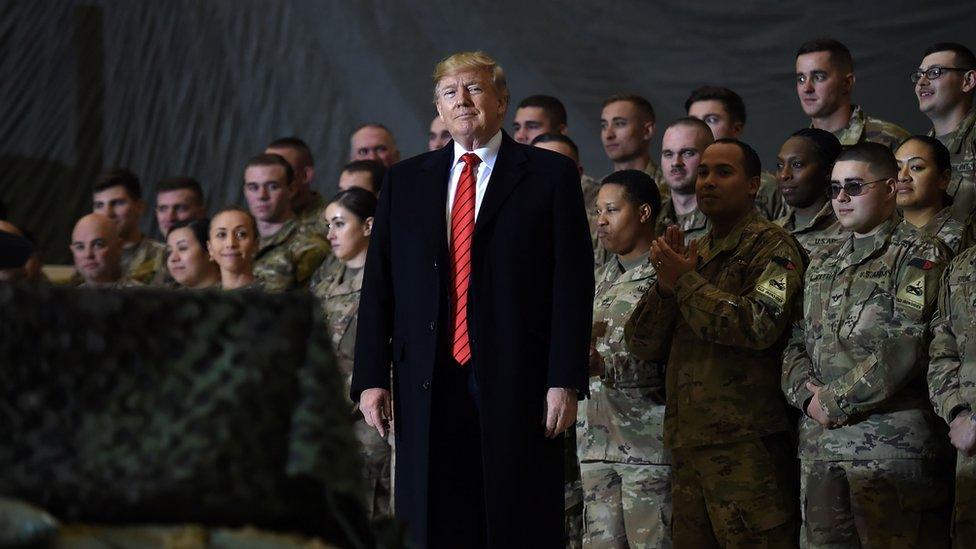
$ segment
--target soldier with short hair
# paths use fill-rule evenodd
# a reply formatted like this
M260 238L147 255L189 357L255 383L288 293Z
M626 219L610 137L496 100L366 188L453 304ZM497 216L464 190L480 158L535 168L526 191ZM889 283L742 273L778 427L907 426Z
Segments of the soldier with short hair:
M662 141L661 164L664 181L669 189L669 196L663 199L655 224L654 231L656 236L661 236L669 226L676 225L683 231L686 242L704 236L708 228L707 218L698 207L696 196L696 183L698 175L698 168L704 149L714 141L710 127L699 118L687 117L672 122L665 131Z
M292 169L289 163L279 155L266 153L254 157L247 163L244 173L244 193L250 211L256 220L260 236L260 246L255 259L254 274L268 292L307 288L310 277L329 254L329 244L314 230L314 225L299 223L291 207L291 198L295 192Z
M696 188L698 206L712 224L707 234L685 247L681 229L672 226L652 244L651 257L659 278L636 307L624 330L629 350L639 359L667 364L664 441L672 456L673 543L675 547L795 547L798 527L795 488L795 446L787 407L779 392L779 367L788 332L785 327L800 297L805 254L790 234L757 213L753 201L760 182L761 163L754 149L737 140L721 139L706 148L699 166Z
M294 180L293 184L295 188L294 195L291 200L291 206L296 216L301 223L317 223L325 207L325 202L320 193L312 188L312 182L315 174L314 159L309 146L303 139L293 136L274 139L266 148L265 153L276 154L285 159L292 168Z
M949 438L956 451L955 496L952 531L955 548L968 547L976 538L976 413L976 332L976 247L971 247L953 260L943 277L936 314L931 323L933 337L929 348L930 362L928 372L928 385L930 397L937 413L949 426Z
M973 99L976 88L976 55L967 47L959 43L944 42L935 44L926 49L917 70L911 74L919 104L919 110L931 120L933 126L928 135L938 138L949 150L953 173L953 178L946 191L953 200L953 216L959 221L965 222L976 209L976 110Z
M93 187L93 212L104 216L114 223L122 243L121 259L124 276L143 284L151 283L160 271L165 271L165 245L144 235L139 227L139 221L146 208L142 195L139 179L133 172L124 168L113 168L99 175Z
M803 413L799 434L799 451L804 509L804 538L808 547L945 547L947 540L951 488L944 431L929 401L925 383L929 337L927 326L935 305L940 276L950 256L945 245L903 221L896 211L895 184L898 169L891 151L882 144L860 143L841 153L833 168L830 194L834 211L849 236L813 256L805 278L805 291L784 357L782 387L789 402Z
M143 285L126 275L122 262L122 241L119 235L117 225L114 221L100 214L94 213L82 217L75 225L71 237L70 249L72 253L76 270L82 279L79 287L94 288L123 288Z
M647 172L658 186L663 197L668 194L668 188L665 184L662 171L653 160L650 149L650 145L655 131L656 118L653 106L646 98L632 93L614 94L605 99L602 106L600 124L602 141L606 155L613 165L613 172L628 169L638 169Z

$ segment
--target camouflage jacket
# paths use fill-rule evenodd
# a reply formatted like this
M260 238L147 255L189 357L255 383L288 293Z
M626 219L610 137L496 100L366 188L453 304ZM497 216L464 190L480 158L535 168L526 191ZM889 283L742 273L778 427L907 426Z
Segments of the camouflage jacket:
M618 261L614 259L606 264L599 274L594 301L594 347L604 361L606 371L602 377L590 377L590 399L581 401L578 414L577 433L578 456L581 461L598 461L663 464L668 462L663 439L664 405L664 364L645 361L632 356L624 342L624 326L638 302L656 280L656 274L649 260L625 272Z
M662 200L661 211L657 217L655 224L655 235L659 236L663 235L668 226L673 224L678 226L685 232L685 243L701 238L706 234L710 227L706 216L697 208L691 213L680 216L676 213L671 197L670 196Z
M847 125L834 133L843 146L848 147L861 142L873 142L887 146L894 152L902 141L911 135L908 131L892 123L866 115L859 105L853 105L853 112Z
M755 199L755 204L760 213L769 220L775 220L787 215L790 211L790 207L786 203L778 187L778 181L775 175L764 170L761 174L760 186Z
M927 378L930 397L937 413L948 423L962 410L976 408L976 247L971 247L955 258L944 274L938 300L938 308L931 324L932 340L929 349L930 361Z
M798 315L784 356L782 386L789 403L804 412L799 435L799 452L801 459L820 460L880 459L938 457L948 443L928 400L925 384L928 342L927 325L935 305L940 277L950 253L942 243L922 233L895 214L868 240L864 249L855 249L854 235L832 246L812 260L806 274L802 316ZM807 381L824 387L820 400L830 419L842 425L828 430L804 414L812 393L804 386Z
M643 171L651 177L657 185L662 199L670 195L670 189L665 181L662 169L655 163L653 159L650 159Z
M662 297L655 286L645 294L625 327L627 345L634 355L649 361L666 362L666 390L665 445L670 449L732 442L792 430L785 403L779 392L780 355L788 337L787 323L800 296L806 256L790 234L752 211L728 235L717 239L711 231L698 242L699 255L697 268L678 279L673 297Z
M312 198L308 205L301 211L295 211L296 219L302 224L310 224L315 225L319 224L323 213L327 205L321 194L316 191L312 191Z
M330 339L335 350L340 371L348 389L352 373L359 301L362 285L363 269L351 270L342 263L337 263L329 275L310 288L312 292L320 301L328 328Z
M967 221L969 217L976 209L976 106L974 106L956 130L944 136L934 136L934 129L930 131L928 135L936 137L949 149L952 168L952 178L946 192L953 198L953 216L960 221Z
M121 259L123 273L128 277L142 284L150 284L156 281L159 271L166 272L166 245L144 236L139 243L122 250Z
M115 282L100 284L102 283L90 283L83 281L76 287L83 288L108 289L139 288L146 287L143 283L132 279L128 277L125 277Z
M826 247L841 240L845 240L848 235L838 223L831 204L829 200L807 225L803 227L796 227L796 215L792 210L785 216L776 220L775 224L790 231L811 258Z
M584 174L581 179L581 186L584 198L584 205L594 249L596 251L598 244L598 240L596 232L597 225L596 202L600 186L600 182L590 176Z
M254 275L263 282L266 290L272 292L303 288L307 287L310 278L317 268L330 253L328 242L314 230L315 225L302 225L295 218L285 223L278 232L269 237L260 237L260 249L255 259Z
M919 230L924 233L938 238L950 248L953 256L971 245L974 237L971 233L972 227L967 225L956 219L953 215L952 207L950 206L943 209Z

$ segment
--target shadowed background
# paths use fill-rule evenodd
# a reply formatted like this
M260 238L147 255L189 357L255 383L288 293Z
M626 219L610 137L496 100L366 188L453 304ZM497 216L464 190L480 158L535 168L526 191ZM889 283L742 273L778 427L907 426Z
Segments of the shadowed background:
M156 181L171 175L192 175L203 183L211 210L227 203L241 202L242 165L274 138L294 134L308 141L316 160L314 187L328 196L335 190L338 172L347 159L349 133L360 123L379 120L393 130L404 158L425 151L427 127L433 115L430 75L437 61L457 50L483 49L506 68L512 99L506 129L521 97L540 93L558 96L567 106L571 136L580 146L587 173L599 177L611 170L599 140L600 100L617 91L634 91L651 99L660 125L652 149L657 157L663 125L682 114L688 91L704 83L732 87L745 99L749 113L745 138L759 150L766 168L772 168L778 148L788 134L808 123L797 102L793 78L794 52L802 41L821 36L836 37L851 48L856 64L855 100L871 115L895 122L915 133L928 131L927 119L919 113L908 73L918 65L927 44L955 40L975 49L976 2L818 2L622 1L474 2L365 0L341 1L180 0L141 2L122 0L14 0L0 3L0 195L14 223L36 232L50 262L70 262L67 246L74 220L90 209L90 187L99 170L115 164L130 167L141 177L150 210ZM142 227L158 238L153 216L148 213Z

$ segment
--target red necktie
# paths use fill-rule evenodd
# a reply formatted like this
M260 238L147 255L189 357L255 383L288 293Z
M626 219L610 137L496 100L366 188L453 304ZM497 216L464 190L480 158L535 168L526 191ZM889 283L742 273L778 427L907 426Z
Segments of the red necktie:
M464 365L470 360L471 352L468 333L467 316L468 293L471 270L471 245L475 225L476 183L476 169L481 160L475 153L466 153L461 158L465 163L458 182L451 214L451 242L452 278L454 285L454 321L452 355L459 364Z

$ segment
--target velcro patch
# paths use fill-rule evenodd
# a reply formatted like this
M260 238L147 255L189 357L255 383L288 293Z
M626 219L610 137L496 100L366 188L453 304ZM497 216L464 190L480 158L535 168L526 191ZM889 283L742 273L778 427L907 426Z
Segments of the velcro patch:
M918 268L924 270L929 270L934 267L934 262L917 257L910 260L908 266Z
M924 274L920 274L908 278L905 283L899 289L896 295L896 303L900 305L920 311L924 309L925 297L925 279Z
M795 264L791 261L789 259L777 256L772 256L771 261L784 268L791 271L796 269Z
M787 297L787 273L776 276L773 276L757 284L756 289L758 292L772 299L781 307L785 305Z

